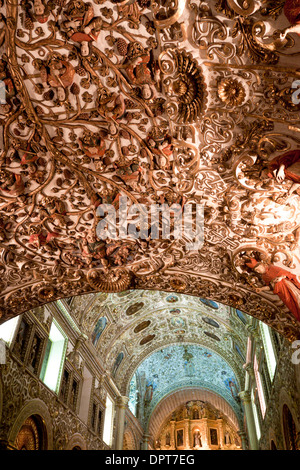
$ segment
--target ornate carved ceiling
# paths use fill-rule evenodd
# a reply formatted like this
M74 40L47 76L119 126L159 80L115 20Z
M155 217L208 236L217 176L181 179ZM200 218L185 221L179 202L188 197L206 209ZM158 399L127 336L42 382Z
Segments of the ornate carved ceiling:
M293 100L294 84L300 73L297 68L300 40L296 33L280 34L300 15L295 0L213 0L208 2L187 0L92 0L47 0L1 2L1 82L6 91L0 105L1 135L0 211L1 263L1 321L46 302L90 292L112 292L134 289L174 291L212 299L236 307L266 322L290 339L298 338L300 323L276 294L255 290L265 282L246 263L251 258L262 259L295 275L299 274L299 189L294 185L299 163L299 104ZM203 246L195 252L187 250L186 240L141 239L98 240L96 228L100 219L96 209L102 202L118 206L120 196L126 196L130 204L201 204L205 209L205 238ZM292 151L276 165L286 164L286 175L277 174L269 162ZM130 225L140 224L133 218Z

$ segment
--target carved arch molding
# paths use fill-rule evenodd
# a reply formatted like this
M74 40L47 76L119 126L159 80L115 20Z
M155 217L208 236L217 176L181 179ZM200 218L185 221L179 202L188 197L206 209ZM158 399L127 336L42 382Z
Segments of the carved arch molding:
M47 0L0 0L1 13L0 34L1 126L0 143L0 246L1 250L0 309L1 322L27 310L57 299L92 292L114 292L130 289L150 289L181 292L211 299L236 307L265 322L291 340L299 337L299 323L276 294L255 291L262 281L245 263L251 258L276 265L295 275L299 274L300 204L299 190L288 176L281 180L272 177L270 161L299 148L299 106L295 86L300 74L297 66L300 42L298 35L286 30L297 17L297 7L289 0L214 0L210 2L186 0ZM101 219L98 207L110 203L118 210L121 196L127 197L128 207L139 204L147 208L154 204L204 206L204 244L194 252L188 249L187 239L135 238L125 233L124 237L100 239L97 227ZM141 229L141 221L133 216L129 224L137 231ZM118 236L120 228L117 218L114 225Z

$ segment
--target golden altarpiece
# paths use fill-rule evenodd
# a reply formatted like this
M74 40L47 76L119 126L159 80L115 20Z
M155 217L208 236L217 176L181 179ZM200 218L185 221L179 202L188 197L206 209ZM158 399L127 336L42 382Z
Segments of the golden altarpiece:
M236 432L222 413L209 403L200 401L190 401L173 412L164 423L160 430L156 440L155 450L236 450L241 449L240 440Z

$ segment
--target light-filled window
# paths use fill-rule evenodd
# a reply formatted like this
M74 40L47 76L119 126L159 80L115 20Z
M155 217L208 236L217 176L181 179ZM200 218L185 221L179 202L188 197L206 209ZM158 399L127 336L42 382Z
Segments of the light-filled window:
M257 439L260 440L261 434L260 424L259 420L258 413L255 401L254 391L252 388L251 396L251 400L253 412L255 424L256 429Z
M53 321L51 327L48 341L46 349L40 377L43 382L53 391L58 392L60 379L67 345L67 338L61 329L55 321Z
M106 402L105 416L104 425L103 436L103 440L107 445L111 446L112 442L113 419L114 405L112 399L108 396L107 395Z
M277 362L275 351L271 336L269 327L265 324L261 322L260 323L260 328L264 347L267 363L268 369L270 376L272 382L275 374L275 373Z
M2 339L8 346L11 344L16 328L18 321L18 317L15 317L11 319L0 325L0 339Z
M136 374L134 374L130 383L129 398L128 407L133 414L135 416L136 416L137 406L138 393L137 386L137 381Z
M262 383L259 369L257 359L255 354L254 361L254 370L257 387L259 400L262 414L263 418L265 415L266 409L266 405L264 393Z

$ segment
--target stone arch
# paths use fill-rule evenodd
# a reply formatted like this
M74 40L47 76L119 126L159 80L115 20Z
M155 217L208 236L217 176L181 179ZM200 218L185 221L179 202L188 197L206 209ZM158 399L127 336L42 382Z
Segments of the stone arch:
M24 422L29 418L33 416L38 418L39 422L43 429L43 437L42 448L45 450L53 450L53 435L52 420L48 408L44 402L39 399L33 399L25 404L19 413L10 431L8 441L13 446L17 438L19 432Z
M67 444L65 450L75 450L73 449L80 450L87 450L87 447L86 442L83 437L78 433L76 433L72 435Z
M123 449L124 450L137 450L136 440L135 437L134 433L130 427L127 427L124 434Z
M163 398L154 409L147 424L147 433L155 436L158 431L160 426L173 410L188 401L195 401L200 400L209 402L218 409L223 412L232 426L238 431L241 426L237 417L234 411L224 398L217 394L208 390L197 388L192 388L188 389L180 390L171 393Z
M159 290L169 293L173 293L190 295L211 300L233 308L242 308L246 314L266 323L269 326L291 341L299 338L299 326L295 325L295 321L291 320L291 315L286 306L273 294L266 296L262 294L256 293L242 285L230 284L222 279L196 275L192 275L179 271L169 276L169 281L163 281L163 279L155 285L149 284L147 279L141 279L132 280L130 285L123 290ZM29 301L24 308L23 303L16 304L13 313L8 306L0 319L0 324L13 317L38 306L46 305L55 301L67 298L74 296L79 297L86 295L93 295L90 305L98 295L105 294L110 291L92 289L87 282L82 284L82 289L79 293L74 285L69 285L70 290L63 296L59 294L59 289L54 290L50 300L45 301L40 298L32 305ZM184 278L184 288L180 287L175 280L179 278ZM203 280L212 285L208 298L208 293ZM285 322L277 321L280 317L285 318ZM53 279L54 285L59 279ZM22 286L20 289L20 298L22 295ZM120 289L113 292L122 292Z

